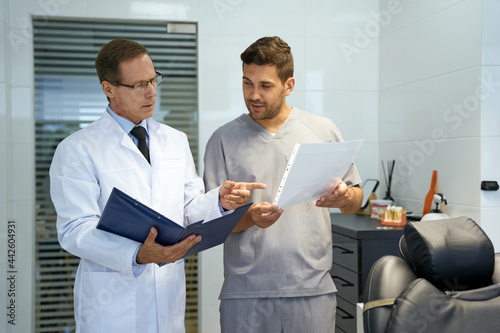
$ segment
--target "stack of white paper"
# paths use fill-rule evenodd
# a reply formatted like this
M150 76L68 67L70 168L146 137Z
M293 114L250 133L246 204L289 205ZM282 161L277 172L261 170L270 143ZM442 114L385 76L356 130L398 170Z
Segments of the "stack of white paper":
M316 200L327 193L331 193L341 180L351 166L356 155L364 140L349 141L330 143L310 143L296 144L284 174L276 195L274 202L280 208L285 208L307 202Z

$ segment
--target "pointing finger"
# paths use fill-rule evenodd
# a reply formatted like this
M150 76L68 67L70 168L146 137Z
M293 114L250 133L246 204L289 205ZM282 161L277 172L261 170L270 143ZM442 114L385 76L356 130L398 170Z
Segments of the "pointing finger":
M258 189L266 189L266 184L262 183L244 183L245 189L249 190Z

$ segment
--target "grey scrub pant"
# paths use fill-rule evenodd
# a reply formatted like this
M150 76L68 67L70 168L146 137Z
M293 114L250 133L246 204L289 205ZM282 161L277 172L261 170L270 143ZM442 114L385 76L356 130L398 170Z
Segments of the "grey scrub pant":
M311 332L318 333L331 333L335 331L335 314L337 303L335 292L324 295L305 297L269 298L249 299L222 299L220 304L221 324L221 333L307 333Z

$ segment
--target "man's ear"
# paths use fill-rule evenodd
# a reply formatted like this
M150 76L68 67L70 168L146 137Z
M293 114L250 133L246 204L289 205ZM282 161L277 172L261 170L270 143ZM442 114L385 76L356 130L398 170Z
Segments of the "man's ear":
M108 98L110 98L114 97L114 85L107 81L102 81L101 85L102 87L103 92L105 93Z
M293 90L294 89L295 81L294 77L289 77L285 83L286 96L289 96Z

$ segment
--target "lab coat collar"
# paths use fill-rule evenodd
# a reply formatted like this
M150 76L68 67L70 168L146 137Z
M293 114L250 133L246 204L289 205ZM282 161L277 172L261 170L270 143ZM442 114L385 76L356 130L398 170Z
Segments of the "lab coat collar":
M101 128L109 130L111 135L117 139L120 140L120 144L124 147L138 154L142 154L137 148L137 147L134 143L129 136L128 132L126 132L122 126L115 120L109 112L105 112L102 116L102 126Z
M130 133L131 130L138 125L144 127L149 136L148 126L147 123L147 119L143 120L139 124L135 124L129 120L117 114L111 109L110 105L108 105L106 109L107 113L113 118L126 133Z
M161 150L160 154L164 154L162 146L159 142L166 142L167 138L160 134L160 123L151 118L146 118L141 124L145 122L147 127L149 138L149 148L151 156L151 164L155 163L154 162L154 156L158 154L157 150ZM108 128L116 134L121 135L121 140L120 144L126 148L138 154L142 155L135 144L130 138L128 134L108 112L104 112L102 119L104 127L102 128Z

